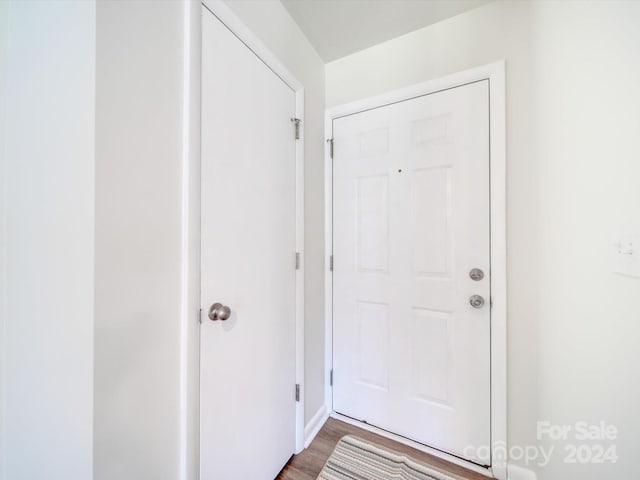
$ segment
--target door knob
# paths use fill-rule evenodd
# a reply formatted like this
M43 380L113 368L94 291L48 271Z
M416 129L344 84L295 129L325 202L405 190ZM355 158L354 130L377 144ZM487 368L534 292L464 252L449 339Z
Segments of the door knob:
M473 268L469 273L470 278L475 281L479 281L483 279L484 277L484 273L481 269L477 268Z
M478 309L482 307L484 305L485 301L483 297L479 295L472 295L469 300L470 305L474 308Z
M227 306L225 306L220 303L214 303L210 308L208 313L208 317L213 321L219 320L223 321L228 319L231 314L231 309Z

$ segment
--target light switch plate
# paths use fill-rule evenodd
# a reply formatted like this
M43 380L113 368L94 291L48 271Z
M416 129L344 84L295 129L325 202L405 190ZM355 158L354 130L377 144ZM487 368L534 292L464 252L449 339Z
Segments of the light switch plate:
M640 231L622 228L620 228L612 244L613 268L614 273L640 278Z

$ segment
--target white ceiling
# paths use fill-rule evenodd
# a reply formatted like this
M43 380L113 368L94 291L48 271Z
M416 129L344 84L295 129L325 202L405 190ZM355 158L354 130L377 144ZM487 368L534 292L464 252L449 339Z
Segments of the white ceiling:
M281 0L284 5L323 59L328 62L456 15L489 2L490 0Z

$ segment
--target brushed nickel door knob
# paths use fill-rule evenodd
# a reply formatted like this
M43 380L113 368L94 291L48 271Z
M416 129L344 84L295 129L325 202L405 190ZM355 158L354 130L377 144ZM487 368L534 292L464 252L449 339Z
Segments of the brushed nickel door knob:
M482 296L478 295L472 295L469 300L470 305L474 308L478 309L484 306L485 302L484 298Z
M213 321L219 320L223 321L228 319L231 314L231 309L227 306L225 306L220 303L214 303L210 308L208 314L209 319Z

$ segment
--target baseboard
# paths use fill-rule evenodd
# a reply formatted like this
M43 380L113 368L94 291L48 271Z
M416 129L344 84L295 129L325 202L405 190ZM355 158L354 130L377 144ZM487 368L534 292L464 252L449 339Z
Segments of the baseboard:
M329 417L329 413L325 405L322 405L321 407L311 419L305 427L304 430L304 448L307 448L316 436Z
M508 480L537 480L537 476L535 472L526 468L517 465L509 464L507 468L508 474Z

